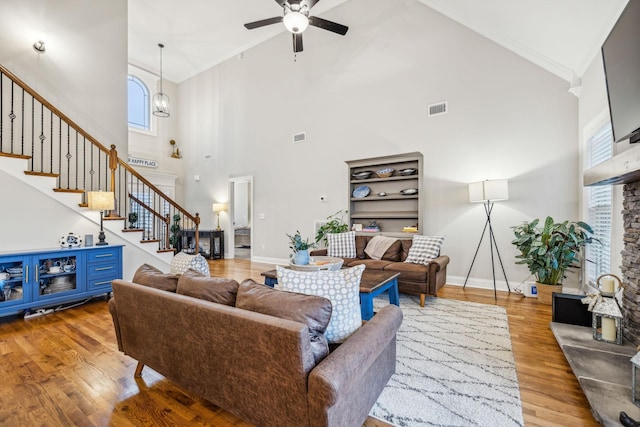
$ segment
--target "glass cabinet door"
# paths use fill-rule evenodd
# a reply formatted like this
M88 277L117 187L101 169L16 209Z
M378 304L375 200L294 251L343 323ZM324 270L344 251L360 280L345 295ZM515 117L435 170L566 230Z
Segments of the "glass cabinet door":
M0 306L19 304L29 299L25 295L25 291L28 292L29 288L23 285L29 280L28 275L28 264L24 261L29 258L19 257L3 257L0 263L0 287L3 291L0 295Z
M62 293L75 292L80 284L77 279L78 275L78 252L70 252L67 254L59 252L51 255L43 255L36 258L36 262L34 266L37 270L36 280L38 284L35 299L49 298Z

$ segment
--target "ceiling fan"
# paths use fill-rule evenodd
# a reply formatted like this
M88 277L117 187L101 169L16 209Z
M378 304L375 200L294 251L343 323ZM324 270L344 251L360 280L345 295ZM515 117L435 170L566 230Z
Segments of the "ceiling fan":
M295 53L303 51L302 33L306 30L309 25L324 29L344 36L348 32L348 27L337 23L313 16L309 16L310 9L320 0L275 0L283 9L283 16L275 17L244 24L247 29L254 29L273 24L282 22L287 29L292 33L293 39L293 49Z

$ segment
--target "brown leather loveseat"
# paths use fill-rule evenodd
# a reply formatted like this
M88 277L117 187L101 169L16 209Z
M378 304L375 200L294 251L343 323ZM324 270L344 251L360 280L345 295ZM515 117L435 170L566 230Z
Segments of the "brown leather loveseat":
M146 365L188 390L254 424L261 426L361 426L396 368L396 333L402 321L402 311L394 305L387 305L334 350L318 361L311 336L311 325L238 307L230 282L235 283L238 299L248 281L258 296L252 300L259 305L265 287L269 292L292 293L274 290L249 280L238 286L237 282L206 277L220 282L199 291L182 293L175 285L157 282L158 286L143 285L119 280L113 282L113 296L109 304L115 327L119 349L139 362L135 374L139 376ZM211 291L222 285L227 290L224 303L212 302ZM267 309L278 305L269 303ZM195 298L196 293L206 299Z
M428 265L405 263L413 239L400 238L386 251L381 260L372 260L365 252L366 245L374 236L356 235L356 258L344 258L344 267L352 267L363 263L367 269L391 271L400 273L398 280L399 292L420 295L420 306L424 306L426 295L436 296L438 290L445 285L447 268L449 257L445 255L441 255L430 261ZM310 256L320 256L328 254L326 249L311 251Z

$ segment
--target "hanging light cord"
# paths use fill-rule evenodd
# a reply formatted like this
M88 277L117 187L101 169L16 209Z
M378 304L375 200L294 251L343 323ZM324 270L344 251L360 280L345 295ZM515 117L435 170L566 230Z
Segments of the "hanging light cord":
M162 58L162 53L164 46L163 44L159 44L158 46L160 47L160 93L163 94L163 69L162 65L163 61Z

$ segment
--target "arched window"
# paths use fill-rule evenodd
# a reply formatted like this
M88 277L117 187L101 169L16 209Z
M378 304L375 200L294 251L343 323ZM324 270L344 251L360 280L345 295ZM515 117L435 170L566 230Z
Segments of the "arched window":
M142 80L132 75L128 75L128 126L137 129L150 131L150 113L149 90Z

